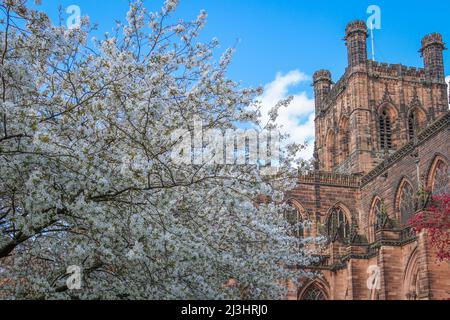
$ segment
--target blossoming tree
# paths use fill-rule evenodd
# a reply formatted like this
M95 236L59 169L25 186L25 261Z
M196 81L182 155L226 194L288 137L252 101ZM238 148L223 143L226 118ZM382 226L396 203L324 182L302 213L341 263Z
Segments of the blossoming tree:
M256 165L180 164L171 155L177 141L173 139L173 132L182 129L192 133L194 119L201 119L204 129L234 129L242 122L268 128L259 122L256 98L261 90L243 88L226 77L226 70L231 60L232 50L228 50L217 63L212 56L218 42L200 43L196 38L205 23L206 14L202 12L195 21L173 21L171 15L177 4L174 0L167 1L159 13L148 13L139 0L131 4L126 23L118 23L114 34L106 35L103 40L90 39L91 26L87 18L82 18L80 26L70 29L52 24L43 12L30 9L25 0L2 0L1 5L0 52L0 280L2 294L8 297L35 298L73 298L92 299L281 298L285 292L285 281L298 279L308 275L291 266L305 266L311 261L310 254L302 245L304 240L293 237L291 228L284 218L283 192L293 185L295 172L290 166L300 145L292 145L285 147L276 173L262 175ZM80 266L82 289L71 291L67 284L69 266ZM288 100L275 105L272 120L276 115L276 109L288 105ZM261 195L273 201L261 203L254 202ZM276 130L272 121L268 126Z

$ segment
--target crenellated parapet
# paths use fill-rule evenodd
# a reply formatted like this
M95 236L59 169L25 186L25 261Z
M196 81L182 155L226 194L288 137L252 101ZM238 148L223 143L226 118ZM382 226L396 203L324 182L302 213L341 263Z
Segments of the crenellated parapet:
M305 184L314 184L319 183L322 185L326 185L339 186L351 188L358 188L360 185L360 177L353 175L340 174L328 172L317 172L317 171L307 175L303 175L299 177L299 182Z
M375 61L368 61L368 72L369 76L376 77L380 77L399 78L397 79L406 78L411 78L411 80L420 81L424 81L426 76L424 68L411 67L399 64L393 64L383 63Z

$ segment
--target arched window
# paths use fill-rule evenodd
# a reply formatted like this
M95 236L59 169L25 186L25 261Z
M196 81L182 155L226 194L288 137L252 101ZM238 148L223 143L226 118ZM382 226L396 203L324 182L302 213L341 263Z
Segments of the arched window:
M345 243L348 242L350 235L350 225L346 215L342 208L338 207L334 207L331 212L328 218L327 225L327 232L330 239L332 242L337 237Z
M387 111L383 110L382 114L379 116L380 138L380 146L382 150L387 150L392 149L392 126L391 119Z
M446 165L443 161L439 160L435 168L433 180L432 185L432 193L435 195L449 194L450 192L450 177L449 179L450 171L448 165Z
M375 216L374 226L375 232L382 229L383 228L384 220L385 216L383 210L383 204L381 200L379 199L378 198L374 206L374 218Z
M415 201L414 192L412 187L409 183L405 182L401 188L399 201L400 214L400 218L402 225L406 225L409 219L415 212Z
M384 224L383 209L383 204L380 198L376 197L372 203L369 216L369 225L368 240L373 243L376 239L376 235L377 231L382 229Z
M325 293L321 288L314 284L310 285L309 285L303 293L301 298L299 299L302 300L327 300L327 297Z
M303 222L304 222L301 214L297 208L293 207L292 207L287 211L286 215L286 219L290 224L292 227L293 235L297 237L303 237L304 235L304 229Z

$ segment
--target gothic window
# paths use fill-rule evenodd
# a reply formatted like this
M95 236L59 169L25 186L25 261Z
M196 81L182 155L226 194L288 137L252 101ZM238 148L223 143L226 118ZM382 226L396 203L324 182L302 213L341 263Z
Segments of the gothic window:
M298 209L294 207L287 211L286 216L287 221L289 222L292 227L293 233L294 236L298 237L302 237L304 236L303 223L303 219L301 215L301 214Z
M378 199L375 204L374 209L375 220L374 225L375 231L382 229L384 220L383 207L382 201L381 201Z
M310 285L305 291L302 296L301 300L327 300L325 293L320 288L315 285Z
M387 150L392 149L392 125L391 120L386 110L384 110L380 116L379 118L380 136L380 146L382 150Z
M446 194L450 194L450 171L448 167L443 161L439 161L436 167L434 176L433 181L432 190L434 195Z
M342 241L347 242L350 235L350 225L346 215L343 210L339 207L333 208L327 222L327 230L329 238L333 241L337 235Z
M404 183L400 194L400 201L399 205L400 211L401 224L406 225L410 217L414 214L415 210L415 199L413 190L412 186L408 183Z

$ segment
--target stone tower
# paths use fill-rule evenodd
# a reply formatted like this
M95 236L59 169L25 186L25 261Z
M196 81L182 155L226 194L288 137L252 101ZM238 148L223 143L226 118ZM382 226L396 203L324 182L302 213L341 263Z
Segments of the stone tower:
M423 37L420 51L424 60L424 68L409 67L399 64L378 63L367 58L367 29L364 21L355 21L347 24L345 39L348 55L348 65L342 78L334 83L330 71L318 70L313 77L316 114L315 171L299 176L296 186L286 193L286 199L296 209L297 221L310 222L297 237L310 237L323 236L326 240L319 250L320 261L306 269L322 275L313 279L308 279L299 284L288 284L288 299L313 300L347 300L370 299L391 300L404 299L413 300L450 299L450 264L436 262L437 251L424 230L418 234L408 223L411 218L427 209L425 200L428 196L450 194L450 116L443 58L444 43L441 34L435 33ZM376 270L378 286L371 279Z
M321 171L363 175L373 169L388 156L410 141L434 120L448 111L448 97L444 74L443 52L445 45L440 34L436 33L425 36L422 41L421 53L424 59L424 68L409 67L399 64L380 63L367 59L367 27L365 22L357 20L349 23L346 28L344 39L347 47L348 65L341 79L333 85L331 72L324 70L317 71L314 75L314 88L316 103L316 117L315 121L317 150Z

